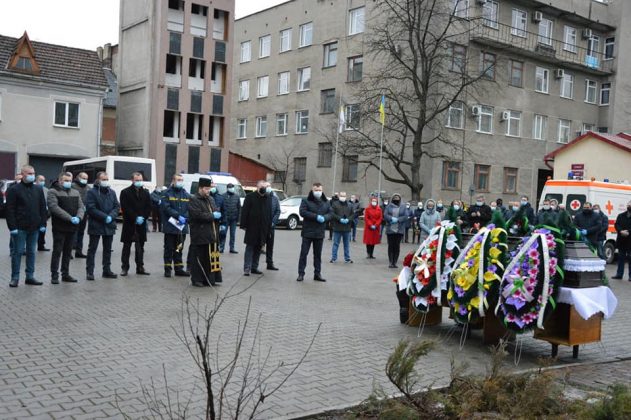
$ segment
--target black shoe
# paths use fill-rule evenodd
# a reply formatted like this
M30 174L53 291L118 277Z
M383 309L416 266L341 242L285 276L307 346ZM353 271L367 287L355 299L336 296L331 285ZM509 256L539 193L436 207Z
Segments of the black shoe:
M250 272L245 271L243 274L243 276L250 276Z
M25 282L25 284L30 285L39 286L43 284L43 283L33 278L34 279L27 279Z
M233 250L228 251L232 254L238 254L238 251L234 250Z
M371 259L371 257L372 256L368 255L367 254L366 259Z
M164 277L169 278L171 277L171 271L169 270L165 270L164 275Z
M94 281L95 279L94 275L92 274L86 274L86 280L89 281Z
M62 278L62 282L77 283L78 281L78 280L69 275L67 276L63 276Z
M251 272L251 274L255 274L259 275L263 274L263 272L257 269L253 269L249 272Z
M272 263L272 265L267 265L267 270L274 271L279 271L279 268L275 267Z
M400 323L403 324L407 323L407 322L409 318L409 313L407 308L400 308Z
M389 264L388 268L395 268L397 267L393 264Z
M50 251L50 249L45 247L38 247L38 249L36 250L41 251L46 251L46 252Z
M614 276L613 275L612 279L621 280L622 280L623 277L621 276L616 276L618 275Z
M55 284L60 284L59 279L56 277L52 277L51 280L51 284L57 285Z
M118 277L117 274L114 273L110 271L108 272L104 272L102 276L104 278L115 279ZM126 275L127 273L127 271L124 271L125 274L120 273L122 274L120 275Z
M136 272L137 275L150 275L150 273L148 272L143 268L139 269L137 269Z
M302 282L304 279L304 275L299 275L297 279L298 282Z
M182 277L190 277L190 274L187 272L183 270L176 270L174 273L175 276Z
M326 279L325 279L319 275L315 275L314 277L314 281L322 282L326 282Z
M87 258L87 255L84 254L80 251L76 251L75 253L75 257L80 259L84 259Z
M370 255L370 259L377 259L372 255Z
M207 285L202 283L194 282L192 284L193 287L206 287Z
M121 276L125 277L126 276L128 275L128 270L124 269L122 269L121 272Z
M351 264L354 262L352 260L349 260L345 261L345 263Z
M332 259L331 258L330 263L334 263L337 261Z
M18 287L18 284L19 280L11 280L9 284L9 287Z

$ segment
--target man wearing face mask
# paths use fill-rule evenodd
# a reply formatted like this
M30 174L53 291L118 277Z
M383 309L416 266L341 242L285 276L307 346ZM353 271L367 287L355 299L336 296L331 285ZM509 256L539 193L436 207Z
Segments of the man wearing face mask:
M88 217L87 212L85 212L84 216L81 220L76 232L74 248L76 258L84 258L88 257L83 253L83 240ZM80 195L81 200L85 207L87 193L90 188L88 185L88 176L86 172L81 172L76 176L71 188L77 191Z
M413 229L414 233L413 238L413 242L420 244L421 231L420 222L421 215L423 214L424 210L422 201L419 201L417 207L413 213Z
M380 229L383 218L383 213L381 209L378 205L378 201L377 197L373 196L370 199L370 204L364 212L364 236L363 241L366 246L367 255L367 259L375 259L374 252L375 245L380 244Z
M405 205L406 207L406 214L408 218L405 224L404 238L403 239L404 243L408 243L409 237L409 232L411 227L412 229L413 217L413 210L411 209L411 205L408 201Z
M173 269L175 276L188 277L190 273L184 268L183 255L184 244L186 240L186 236L189 232L189 213L188 208L191 197L184 187L184 181L182 175L178 174L173 174L171 186L163 192L161 201L162 225L162 231L164 234L163 253L164 267L164 277L170 278ZM190 268L190 254L187 263L188 270Z
M360 217L363 213L363 209L360 202L355 195L351 195L350 203L353 209L352 230L352 241L356 243L356 236L357 228L359 224Z
M84 215L84 205L81 199L79 192L72 188L72 173L61 173L57 182L52 185L48 193L48 207L52 217L53 245L53 249L50 266L51 272L51 284L59 284L59 263L61 257L61 281L75 283L78 281L69 274L69 265L77 229Z
M477 232L478 229L487 225L491 221L492 217L492 212L491 207L485 204L485 197L482 195L477 195L475 204L470 207L467 216L467 222L468 226L473 232Z
M615 228L617 233L616 246L618 250L618 262L616 275L611 278L615 279L623 279L625 262L628 264L628 273L629 277L628 280L631 281L631 201L628 201L626 208L626 212L621 213L616 217Z
M436 212L440 214L441 218L441 220L444 219L444 205L442 201L443 200L437 200L436 205Z
M584 202L582 211L577 213L574 218L574 223L580 231L581 235L586 239L588 243L596 249L598 248L597 242L598 238L598 234L601 228L601 220L600 216L594 213L591 202Z
M400 251L400 246L408 216L405 206L401 201L401 196L395 193L392 197L391 202L386 208L384 216L387 225L386 230L388 244L389 268L397 268L397 264ZM428 212L426 204L426 210L424 214Z
M593 204L593 211L600 219L600 229L597 236L597 248L598 256L602 259L606 259L604 248L604 243L609 226L609 219L606 214L604 214L598 204Z
M150 194L148 190L144 188L143 175L137 171L132 174L132 185L122 190L120 194L120 203L123 216L123 226L121 236L121 241L123 244L121 259L121 276L127 276L130 266L131 246L133 242L135 246L135 254L136 274L143 275L149 275L144 266L144 244L147 239L147 223L152 210L152 202Z
M221 235L220 249L224 251L226 238L230 234L229 245L229 250L233 255L238 253L235 248L235 238L240 215L241 207L240 197L236 193L234 184L230 183L227 186L227 190L223 197L223 201L226 225L226 231L225 235Z
M521 197L521 199L520 204L523 209L524 207L524 213L527 218L530 225L534 225L536 221L535 213L533 208L532 207L529 202L529 198L525 195Z
M344 250L344 258L346 263L351 263L353 262L350 257L350 245L351 225L350 225L353 215L353 208L349 202L347 202L347 196L346 192L340 192L338 196L338 200L332 203L331 207L333 212L332 224L334 237L333 240L331 263L335 263L337 259L338 249L341 240L343 242Z
M267 182L261 179L257 183L257 190L246 195L241 212L240 228L245 230L244 241L246 246L244 256L243 275L249 277L250 273L258 275L264 274L258 268L261 251L267 240L272 224L272 199L270 195L267 191Z
M42 187L44 194L46 204L47 214L47 219L50 218L50 215L47 202L48 193L48 189L46 186L46 178L42 175L37 175L36 180L36 184ZM46 247L46 239L45 241L46 236L45 231L40 233L38 239L38 244L37 251L50 251L50 249Z
M324 282L326 281L321 274L321 257L324 237L325 233L326 223L333 218L331 206L323 192L322 184L318 183L314 183L310 192L307 198L302 199L299 211L301 217L303 217L303 224L301 232L302 241L299 260L298 273L297 281L302 282L304 278L309 250L313 246L314 281Z
M220 254L224 252L225 238L227 232L225 210L224 203L224 199L223 195L219 193L217 186L213 181L210 190L210 196L213 200L218 210L222 215L222 217L219 221L219 241L218 245Z
M35 253L39 234L46 231L47 210L43 190L41 186L35 184L35 169L29 165L24 165L21 170L23 180L7 190L6 207L6 222L12 238L13 248L11 254L11 276L10 287L18 287L22 253L26 248L26 285L42 285L42 283L34 278L35 264Z
M266 182L266 191L271 199L271 210L272 222L269 233L268 232L265 248L266 262L267 270L274 271L280 270L274 265L273 259L273 255L275 236L275 227L278 223L280 215L280 201L277 196L273 191L269 182Z
M536 217L536 225L543 225L556 224L556 213L552 210L549 199L544 199L542 206L539 210Z

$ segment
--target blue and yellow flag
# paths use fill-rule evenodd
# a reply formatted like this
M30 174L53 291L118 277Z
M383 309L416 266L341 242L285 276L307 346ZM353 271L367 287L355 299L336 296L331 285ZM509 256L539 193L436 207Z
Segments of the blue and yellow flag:
M379 108L380 116L380 120L382 125L385 125L385 95L382 95L380 104Z

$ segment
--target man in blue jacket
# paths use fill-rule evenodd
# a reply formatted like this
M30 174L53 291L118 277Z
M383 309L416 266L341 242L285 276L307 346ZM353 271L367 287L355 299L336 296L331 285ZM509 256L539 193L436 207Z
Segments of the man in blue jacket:
M302 239L298 271L299 275L297 279L300 282L304 280L307 257L312 244L313 246L314 280L322 282L326 281L321 275L321 257L326 225L333 217L331 207L323 192L322 184L318 183L314 183L308 197L302 200L299 211L300 214L303 218L303 224L301 233Z
M120 206L115 193L109 186L109 175L105 172L99 172L96 177L94 186L86 195L86 210L89 216L88 225L89 244L86 265L86 280L94 280L95 257L99 242L102 238L103 243L102 274L103 278L117 278L117 275L111 271L111 258L113 237L117 229L116 220L119 214Z
M189 273L185 270L182 255L186 236L189 231L188 220L189 216L188 211L188 207L190 200L190 196L185 189L183 177L179 174L175 174L172 178L171 186L162 194L161 206L162 218L162 230L164 234L164 277L171 277L171 273L173 268L175 276L189 277ZM190 270L190 264L186 265ZM171 222L176 222L177 226Z

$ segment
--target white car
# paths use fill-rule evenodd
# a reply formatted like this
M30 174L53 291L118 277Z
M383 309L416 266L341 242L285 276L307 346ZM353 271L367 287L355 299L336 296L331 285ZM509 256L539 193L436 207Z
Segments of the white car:
M302 224L303 219L299 213L299 209L302 199L307 197L305 196L292 196L280 202L280 211L281 211L278 224L280 225L284 225L290 230L295 230L298 226Z

